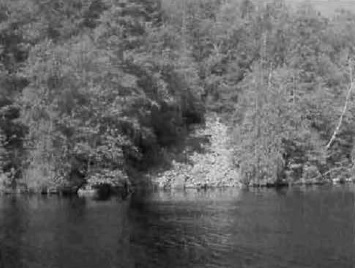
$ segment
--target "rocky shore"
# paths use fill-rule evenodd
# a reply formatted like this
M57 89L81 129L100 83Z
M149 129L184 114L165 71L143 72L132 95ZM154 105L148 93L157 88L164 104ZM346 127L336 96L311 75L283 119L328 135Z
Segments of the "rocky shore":
M237 187L241 186L238 171L233 165L232 159L233 153L228 132L228 127L217 118L213 117L208 119L204 127L197 128L191 135L191 139L202 140L208 141L201 145L201 150L195 151L187 147L183 153L187 156L183 162L173 161L170 169L159 173L152 177L152 182L156 187L165 189L174 188L201 188L224 187Z

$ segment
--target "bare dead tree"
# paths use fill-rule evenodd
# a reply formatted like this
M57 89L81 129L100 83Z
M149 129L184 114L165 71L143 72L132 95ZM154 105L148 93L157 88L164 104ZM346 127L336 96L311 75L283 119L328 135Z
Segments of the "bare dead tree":
M327 151L328 150L336 138L336 137L340 130L343 120L344 117L347 110L351 95L353 89L355 85L355 84L353 80L353 73L352 75L353 70L351 61L349 59L349 68L350 84L347 93L346 99L337 125L330 140L329 141L326 146Z

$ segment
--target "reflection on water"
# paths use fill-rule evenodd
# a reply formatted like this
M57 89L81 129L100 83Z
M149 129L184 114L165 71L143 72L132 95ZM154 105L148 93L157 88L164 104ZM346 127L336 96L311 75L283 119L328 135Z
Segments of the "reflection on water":
M124 201L115 198L105 201L98 201L82 198L7 196L0 198L0 267L47 267L84 268L100 267L260 267L353 267L354 259L354 186L331 187L323 187L284 189L279 191L271 190L245 190L233 189L206 191L185 191L138 193Z

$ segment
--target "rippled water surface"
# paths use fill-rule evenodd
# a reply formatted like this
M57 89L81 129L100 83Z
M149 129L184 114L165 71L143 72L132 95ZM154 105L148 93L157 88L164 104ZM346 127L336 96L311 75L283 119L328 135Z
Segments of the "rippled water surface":
M251 191L234 189L205 191L135 193L130 199L124 201L114 198L107 201L97 201L85 198L35 197L22 196L18 197L8 196L0 197L0 268L30 267L97 268L114 267L162 267L166 268L183 267L320 267L355 267L355 217L355 186L323 187L286 189L281 191L269 190Z

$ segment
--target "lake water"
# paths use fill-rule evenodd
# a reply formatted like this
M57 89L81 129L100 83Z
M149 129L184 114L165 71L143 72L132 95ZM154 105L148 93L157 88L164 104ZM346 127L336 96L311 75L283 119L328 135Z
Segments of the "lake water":
M187 267L288 267L319 267L324 268L355 267L355 205L354 201L355 187L347 185L273 190L247 190L231 189L221 190L136 193L125 201L115 198L104 201L96 201L89 198L73 198L26 196L5 196L0 198L0 268L28 267L33 268L67 268L160 267L164 268Z

